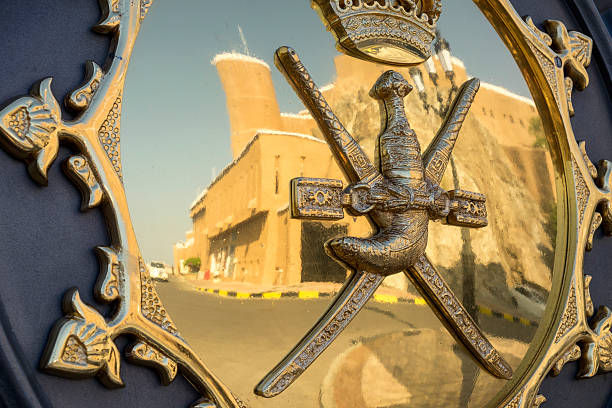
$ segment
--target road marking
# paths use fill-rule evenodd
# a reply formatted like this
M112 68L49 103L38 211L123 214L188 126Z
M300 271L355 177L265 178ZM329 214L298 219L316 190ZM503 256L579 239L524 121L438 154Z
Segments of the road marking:
M383 303L396 303L399 301L398 300L397 296L390 295L374 294L374 300Z
M263 293L262 296L265 299L280 299L280 298L282 294L281 292L265 292L267 293Z
M297 297L301 299L317 299L323 297L335 296L335 293L321 292L317 291L281 292L281 291L257 293L239 292L199 287L194 288L200 292L205 292L211 294L216 294L222 297L230 297L238 299L254 299L258 298L269 299L276 299L293 297ZM512 314L495 311L490 308L478 304L478 310L480 314L502 319L528 327L532 326L537 327L538 323L522 317L513 316ZM407 298L400 298L394 295L374 294L374 300L380 303L396 304L402 302L414 303L416 305L422 306L427 304L424 298L418 297L413 299Z
M312 299L319 298L319 292L317 291L299 291L298 297L301 299Z
M493 314L492 310L488 308L483 306L479 306L479 309L480 313L485 314L483 315L493 316Z

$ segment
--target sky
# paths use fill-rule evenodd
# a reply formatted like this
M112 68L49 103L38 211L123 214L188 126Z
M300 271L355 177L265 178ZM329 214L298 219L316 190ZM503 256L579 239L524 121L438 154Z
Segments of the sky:
M189 210L191 203L210 182L214 168L218 172L231 162L229 121L225 104L225 97L216 70L211 61L217 53L230 51L246 52L238 27L243 31L250 55L260 58L270 64L281 111L296 112L305 109L273 64L273 53L281 45L294 47L317 83L323 85L333 81L335 73L333 59L338 54L332 34L326 31L316 12L310 8L310 0L241 0L221 1L199 0L155 0L142 27L127 75L122 116L121 146L125 185L132 218L143 255L147 261L160 260L172 265L172 244L184 240L185 232L191 229ZM470 0L443 1L443 10L438 26L451 45L452 54L463 60L469 74L524 96L530 96L526 85L512 57L486 19Z

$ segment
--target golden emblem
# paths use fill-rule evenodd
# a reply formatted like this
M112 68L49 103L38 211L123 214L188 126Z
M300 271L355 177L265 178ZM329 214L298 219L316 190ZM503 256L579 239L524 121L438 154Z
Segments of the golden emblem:
M352 184L342 191L342 181L300 178L292 181L292 215L296 218L341 219L343 206L353 215L367 215L378 231L370 238L343 237L330 240L324 246L330 257L354 271L328 311L281 363L261 381L255 391L262 396L273 397L283 391L322 353L357 314L387 276L404 271L450 331L486 370L499 378L508 379L512 378L512 369L487 339L425 254L429 220L440 220L450 225L478 228L488 225L484 195L460 190L446 192L439 184L446 169L463 123L480 85L478 78L469 80L460 89L441 127L429 147L422 154L419 142L406 117L403 99L413 88L397 71L382 73L369 94L379 101L383 119L382 130L377 143L377 167L373 164L333 113L294 50L284 47L276 51L275 61L316 120L337 161ZM321 197L339 197L323 201Z
M101 206L107 218L110 244L96 249L100 260L100 275L93 291L98 301L114 305L110 317L82 301L76 289L67 290L63 303L65 312L48 335L47 347L41 358L41 368L56 375L82 379L96 374L107 387L122 387L120 354L114 340L128 334L133 341L127 352L128 361L157 369L162 385L171 382L180 372L203 397L193 407L245 407L209 369L178 332L156 292L140 254L122 181L119 123L127 68L136 37L153 0L129 1L101 0L102 19L95 29L112 37L108 63L101 67L89 62L84 84L64 100L77 114L72 121L62 117L59 100L52 94L50 77L35 84L30 94L1 107L0 114L0 146L16 158L24 161L33 180L42 185L48 184L48 170L56 160L60 143L68 142L76 151L64 167L83 195L82 211ZM458 190L445 193L438 184L479 83L470 81L462 88L432 146L419 157L419 145L399 107L408 88L401 78L390 72L378 82L374 93L384 108L386 121L379 148L380 169L371 163L332 112L293 51L285 48L277 51L277 62L318 122L351 185L344 191L339 180L297 179L293 181L293 214L299 217L341 219L345 208L354 215L366 214L379 229L371 239L342 238L327 245L332 256L356 269L329 310L293 352L256 388L261 395L272 396L287 388L349 323L388 274L404 271L416 284L450 330L488 370L506 379L512 372L482 334L424 254L428 221L433 218L451 225L478 227L486 225L485 196ZM585 144L576 142L570 117L573 113L572 92L587 88L593 41L580 32L568 31L560 21L546 20L543 32L530 18L522 19L508 0L481 0L474 2L498 32L521 68L540 111L559 173L560 213L566 220L559 233L552 299L536 341L521 371L489 405L506 408L536 407L546 400L538 391L546 374L558 375L566 363L581 359L580 377L590 377L612 370L612 310L602 305L596 311L588 288L592 278L583 271L584 251L593 248L593 234L601 227L608 235L612 230L612 162L604 160L594 165L586 153ZM426 44L431 42L439 9L439 0L313 0L344 52L367 59L409 66L425 59L430 52L412 44L413 32ZM380 258L392 261L378 269Z

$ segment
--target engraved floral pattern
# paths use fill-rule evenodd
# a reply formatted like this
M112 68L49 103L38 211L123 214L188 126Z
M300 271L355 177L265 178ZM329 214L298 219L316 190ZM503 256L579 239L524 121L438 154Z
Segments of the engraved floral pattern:
M109 329L103 317L94 309L81 301L78 291L74 289L66 294L65 300L66 318L59 321L53 329L57 334L57 341L48 345L43 358L43 365L48 371L60 373L67 371L87 376L98 375L107 386L114 387L123 385L120 375L120 358L118 350L110 336Z
M93 208L100 204L104 196L102 189L95 175L88 162L87 158L81 155L70 157L66 163L66 167L68 175L78 186L82 193L82 204L81 209L85 210Z
M120 152L120 120L122 99L120 94L116 99L106 118L102 124L98 132L99 139L115 171L121 180L122 176L122 172Z
M95 294L97 298L104 302L110 302L119 298L122 292L122 287L120 286L120 282L125 280L117 252L111 248L105 247L97 247L96 251L100 260L102 272L99 275L95 290Z
M171 383L176 376L178 369L177 363L156 348L144 342L138 342L130 348L127 354L128 358L141 364L151 366L159 372L162 384L167 385Z
M594 333L591 339L582 345L582 354L581 367L579 377L584 378L589 378L594 376L599 373L612 372L612 310L605 306L601 306L598 311L591 324L591 328Z
M74 91L67 100L67 105L76 110L81 111L87 109L92 100L94 95L98 91L103 74L102 69L93 61L88 61L86 67L86 77L90 79L80 88Z
M51 90L51 78L47 78L32 89L32 96L18 99L0 111L0 142L11 152L19 158L24 159L28 162L28 170L33 179L43 185L47 185L47 171L57 156L59 147L58 133L61 126L61 112L60 107Z

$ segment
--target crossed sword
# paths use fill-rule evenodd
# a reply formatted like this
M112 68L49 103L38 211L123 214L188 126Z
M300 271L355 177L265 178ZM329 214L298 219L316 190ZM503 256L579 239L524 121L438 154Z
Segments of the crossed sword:
M351 184L346 190L342 190L342 182L336 180L299 178L292 180L292 214L297 218L341 219L345 208L354 215L366 215L373 226L377 227L378 233L368 240L347 237L326 242L326 251L334 259L352 269L352 273L327 311L285 358L261 380L255 389L256 394L266 397L275 397L296 380L334 340L359 312L388 275L402 271L410 279L440 320L459 343L463 344L479 364L496 377L507 379L512 378L512 369L481 331L426 255L427 227L430 218L437 218L450 225L478 228L487 225L485 195L458 190L446 192L439 187L464 120L479 88L479 79L472 79L463 84L452 104L437 134L422 156L422 185L429 186L423 191L410 189L389 181L372 163L335 115L294 50L287 47L280 47L275 54L275 63L316 120L336 160ZM389 70L378 81L375 87L384 98L403 97L412 89L399 74ZM399 145L391 132L387 142L391 147L383 148L381 139L378 148L384 173L385 162L382 156L386 153L387 169L393 166L393 156L415 167L406 154L397 154L406 147ZM420 147L413 132L412 156L417 156L421 167ZM420 231L424 231L420 242L413 237ZM390 103L381 109L386 110L388 126ZM400 96L389 94L399 91L395 88L405 88ZM403 217L403 222L392 222ZM394 256L403 252L405 257ZM369 246L362 245L367 240Z

